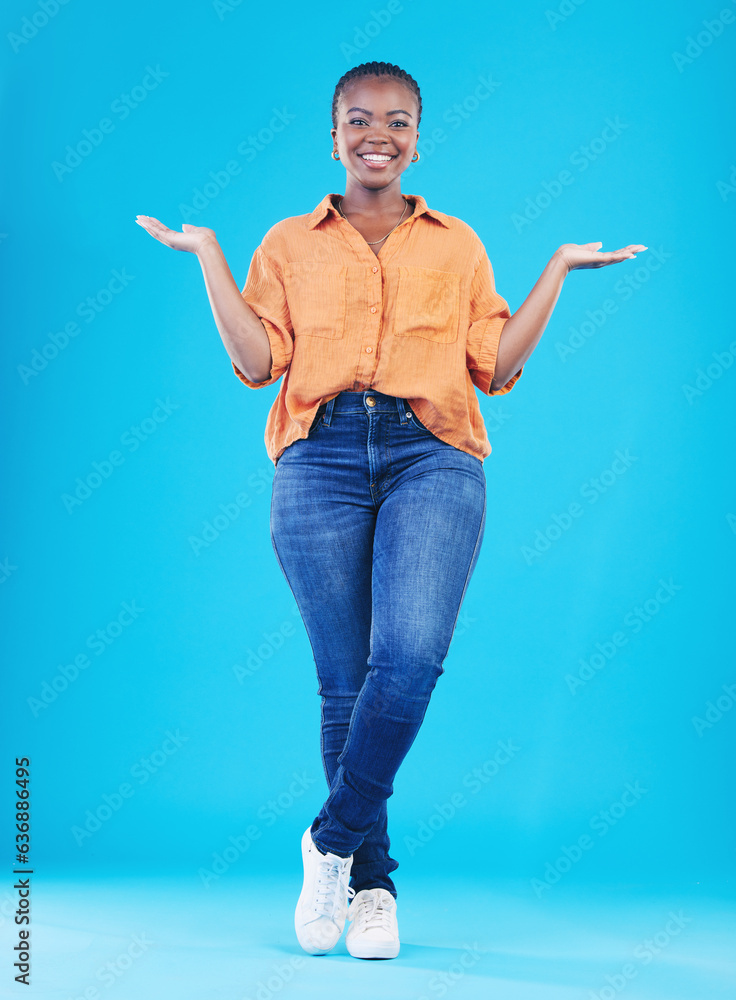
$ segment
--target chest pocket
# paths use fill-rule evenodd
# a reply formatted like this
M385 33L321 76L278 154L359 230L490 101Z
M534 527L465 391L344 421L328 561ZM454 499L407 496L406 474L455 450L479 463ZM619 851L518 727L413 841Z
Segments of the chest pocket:
M395 335L399 337L417 337L439 343L452 343L457 341L459 322L460 284L461 275L457 273L416 266L398 265L398 285L395 316Z
M284 283L290 315L295 336L312 336L330 339L344 338L347 295L346 289L347 265L311 261L303 262L287 262L284 267Z

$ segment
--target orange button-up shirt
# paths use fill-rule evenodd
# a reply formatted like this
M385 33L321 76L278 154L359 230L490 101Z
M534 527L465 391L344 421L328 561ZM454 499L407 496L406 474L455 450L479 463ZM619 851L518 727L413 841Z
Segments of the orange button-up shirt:
M523 372L523 366L503 387L491 389L501 332L511 314L506 301L496 292L491 264L481 240L469 225L457 218L429 208L421 195L403 195L415 209L386 240L377 255L336 207L341 194L329 193L310 214L288 217L270 228L253 254L242 296L263 323L270 342L273 366L267 381L253 383L232 363L236 376L250 388L262 388L285 376L267 418L264 441L273 464L293 441L307 436L319 406L343 390L370 389L407 399L422 424L442 440L482 460L492 452L474 386L487 395L507 394Z

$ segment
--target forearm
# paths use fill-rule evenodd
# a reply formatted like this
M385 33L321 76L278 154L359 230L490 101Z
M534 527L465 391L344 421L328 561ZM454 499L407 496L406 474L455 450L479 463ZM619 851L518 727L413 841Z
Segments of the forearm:
M493 380L491 384L492 389L500 389L525 364L541 338L559 296L564 279L570 271L564 259L557 250L544 269L541 275L523 303L506 322L502 330Z
M265 381L269 376L272 364L270 344L264 325L242 296L230 270L221 248L215 240L202 246L197 255L204 277L206 288L215 322L226 350L232 361L247 378L254 382Z

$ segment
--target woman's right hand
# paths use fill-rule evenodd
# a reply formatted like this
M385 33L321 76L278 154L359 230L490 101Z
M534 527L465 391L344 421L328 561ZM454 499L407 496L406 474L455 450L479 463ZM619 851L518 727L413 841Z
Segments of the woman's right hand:
M175 249L197 254L208 243L217 243L216 236L213 230L205 227L198 227L188 224L183 224L182 228L183 232L178 232L167 227L156 218L143 215L136 215L136 222L140 225L156 239L165 245Z

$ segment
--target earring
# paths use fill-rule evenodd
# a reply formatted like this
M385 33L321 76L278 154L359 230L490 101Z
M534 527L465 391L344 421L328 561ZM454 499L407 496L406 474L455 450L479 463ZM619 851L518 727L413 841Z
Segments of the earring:
M420 159L420 155L418 151L416 150L411 162L416 162Z
M339 152L337 155L334 149L331 155L334 160L340 160Z

